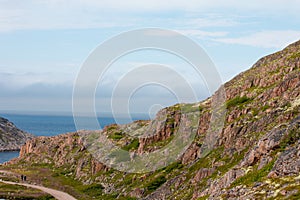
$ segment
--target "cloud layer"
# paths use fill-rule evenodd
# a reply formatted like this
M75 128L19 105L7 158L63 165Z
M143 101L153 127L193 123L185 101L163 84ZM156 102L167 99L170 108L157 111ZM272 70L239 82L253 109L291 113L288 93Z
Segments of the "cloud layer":
M104 0L100 1L96 0L87 1L79 0L70 1L66 0L45 0L41 1L35 0L29 0L25 2L20 0L15 1L3 0L0 3L0 31L26 30L57 29L75 29L98 28L107 28L124 26L129 27L137 25L140 19L135 16L143 17L143 13L152 13L152 18L160 17L161 12L196 13L204 13L210 10L217 12L223 11L248 12L255 12L267 14L275 14L279 12L291 15L297 15L300 11L300 2L296 0L291 0L287 3L281 0L266 0L262 2L257 0L251 1L223 0L200 1L194 0L186 1L178 0L166 1L154 0L150 1L142 0L130 0L126 1L112 0ZM200 27L236 25L237 22L231 19L213 18L197 18L186 21L186 25Z
M256 47L269 48L283 48L289 44L294 42L300 39L300 31L286 30L283 31L279 30L277 31L262 31L258 32L248 35L240 37L234 38L223 38L215 39L216 41L225 43L230 44L248 45Z

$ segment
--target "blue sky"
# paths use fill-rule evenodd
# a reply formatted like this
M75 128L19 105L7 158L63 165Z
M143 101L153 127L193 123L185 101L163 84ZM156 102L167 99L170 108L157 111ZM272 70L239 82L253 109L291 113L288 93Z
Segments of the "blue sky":
M42 112L60 113L72 111L72 95L73 85L81 66L91 51L104 41L120 33L134 29L149 27L155 27L175 30L191 38L204 48L215 64L223 81L227 81L239 73L251 67L260 57L279 50L291 43L300 39L300 1L294 0L287 1L273 0L260 1L256 0L244 2L235 0L187 1L176 0L170 1L162 1L154 0L150 1L136 0L122 1L112 0L108 1L58 0L30 0L26 1L10 0L0 0L0 112L18 111L23 113ZM99 90L104 90L104 95L97 95L96 107L98 112L110 112L110 97L111 91L121 75L128 70L142 63L161 63L171 65L183 74L197 89L198 100L200 100L210 95L201 79L195 76L186 64L178 59L160 52L145 52L135 53L119 60L107 75L105 85L99 86ZM154 104L158 108L174 104L177 100L171 92L156 86L147 86L136 92L131 100L130 106L131 112L147 112L152 109ZM153 76L163 76L154 72Z

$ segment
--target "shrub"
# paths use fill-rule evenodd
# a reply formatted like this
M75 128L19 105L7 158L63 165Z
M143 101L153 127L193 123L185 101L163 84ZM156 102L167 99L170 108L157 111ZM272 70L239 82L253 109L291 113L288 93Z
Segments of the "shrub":
M109 135L109 139L110 138L114 140L119 140L123 138L124 137L124 133L123 135L122 131L118 131L116 132L112 133L114 134Z
M82 186L81 191L85 194L92 196L98 196L102 194L102 190L105 188L100 184L91 184L93 185L88 185Z
M122 148L122 149L127 151L132 150L138 149L139 145L139 141L136 137L131 143L123 147Z
M171 164L166 167L165 167L164 171L167 173L169 173L175 169L179 169L183 167L183 165L179 162L175 162Z
M271 107L268 105L264 105L261 109L263 112L267 110L267 109Z
M241 96L238 96L234 98L227 101L226 106L228 109L235 106L243 104L251 100L252 99L245 96L239 97Z
M166 180L165 176L161 175L162 176L159 176L154 180L147 185L147 187L146 187L149 192L150 192L154 191L158 188L163 184L167 181Z

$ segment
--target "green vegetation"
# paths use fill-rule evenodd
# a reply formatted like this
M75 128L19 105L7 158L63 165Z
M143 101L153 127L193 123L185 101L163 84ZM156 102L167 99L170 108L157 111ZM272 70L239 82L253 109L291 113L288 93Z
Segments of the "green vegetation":
M300 56L300 52L296 52L294 53L288 57L288 59L292 59L299 58Z
M161 175L159 176L147 185L146 187L148 191L148 192L152 192L154 191L167 181L167 180L164 175Z
M123 130L122 132L117 124L111 124L113 125L109 125L106 129L107 135L108 133L108 138L115 140L119 140L123 138L126 135L123 132Z
M165 173L169 174L170 173L174 170L176 169L180 169L184 166L180 163L182 162L175 162L169 165L163 169Z
M140 144L139 141L139 139L138 138L134 138L129 144L122 147L123 150L128 151L138 149Z
M261 107L261 109L263 112L267 110L267 109L271 107L269 105L265 105Z
M205 200L209 198L209 195L205 195L205 196L197 198L197 200Z
M281 72L280 71L281 68L277 68L273 71L271 71L268 73L272 76Z
M122 147L123 150L127 151L134 150L138 149L139 145L139 140L140 139L136 138L127 145Z
M224 174L230 169L236 165L243 159L245 154L248 150L247 148L243 150L244 151L234 153L232 156L226 156L220 160L223 161L224 161L225 164L224 165L219 167L218 170Z
M253 108L252 112L253 116L257 116L259 113L259 109L255 108Z
M247 152L248 149L246 147L243 151L234 153L233 155L223 155L224 151L224 147L220 147L213 150L205 157L200 159L193 165L189 168L190 173L191 172L194 172L202 168L211 168L212 164L216 162L224 162L224 165L217 167L216 171L217 170L222 173L224 173L226 172L244 158L245 152Z
M280 143L280 149L283 150L288 146L295 144L300 138L300 130L298 129L292 129L288 134L284 136Z
M115 131L117 132L113 132L113 133L109 135L109 139L110 138L114 140L119 140L123 138L124 137L124 133L121 131Z
M111 124L111 126L110 124L108 128L107 126L107 131L109 131L116 130L118 126L117 124Z
M64 173L64 169L60 168L58 168L54 171L56 171L55 184L57 184L62 185L64 189L63 190L70 194L72 194L75 198L80 199L88 199L86 200L95 199L116 199L116 197L120 194L116 193L108 194L104 194L103 189L105 188L101 185L103 184L96 183L84 185L80 180L75 180L73 175L69 176L63 175ZM107 172L100 172L100 174L112 175L117 172L116 171L112 169ZM53 182L47 181L49 187L52 187ZM119 199L127 199L127 197L123 197ZM96 177L94 176L90 178L94 179ZM62 188L59 189L62 190Z
M291 102L287 102L282 106L285 108L290 108L292 106Z
M184 113L199 112L201 112L203 109L201 106L193 104L181 104L180 107L181 112Z
M228 109L232 107L238 106L239 105L244 104L250 101L252 99L245 96L239 97L241 96L238 96L234 98L227 101L226 104L227 109Z
M275 162L275 159L269 163L262 168L263 169L257 170L257 167L256 165L255 167L256 169L253 169L253 170L249 172L245 175L235 180L231 185L231 187L234 187L238 185L245 185L250 186L256 182L260 182L263 178L267 176L268 174L272 169Z
M187 179L189 180L193 178L197 172L199 170L204 168L208 169L212 169L212 166L219 161L220 165L216 166L214 172L210 175L204 178L199 182L197 184L197 188L203 188L207 186L207 182L210 180L214 180L222 176L241 161L244 157L245 153L249 150L246 147L242 152L237 152L232 155L230 155L224 154L224 147L220 147L211 151L207 156L200 159L190 167L188 169Z
M289 196L288 197L289 200L299 200L300 198L300 188L299 184L293 184L289 183L287 187L284 188L284 190L291 192L291 195ZM276 199L284 199L285 196L284 196L279 193L279 197L278 195ZM273 199L275 200L275 198L270 198L273 200Z
M102 190L105 188L100 184L93 184L89 185L84 185L81 190L84 194L91 196L98 196L102 194Z
M147 145L145 145L144 149L147 150L147 149L152 147L161 148L165 146L171 142L174 138L174 134L173 134L167 139L151 143Z
M12 185L8 184L0 183L0 198L6 199L10 199L29 200L33 199L40 200L54 200L55 198L39 190L34 189L25 187L26 186Z

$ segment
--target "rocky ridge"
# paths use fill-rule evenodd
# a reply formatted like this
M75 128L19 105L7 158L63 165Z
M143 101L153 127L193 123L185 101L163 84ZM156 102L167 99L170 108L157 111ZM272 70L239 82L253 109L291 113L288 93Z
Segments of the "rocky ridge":
M21 146L25 144L25 142L33 138L33 135L32 135L21 130L16 127L13 123L8 120L4 118L0 117L0 151L13 151L20 150Z
M279 198L300 199L300 151L299 147L300 141L300 40L281 51L260 59L252 68L240 74L230 81L224 84L226 95L225 106L227 110L224 127L219 135L215 136L216 142L213 150L204 155L201 148L206 145L205 140L209 134L209 127L212 114L212 97L202 102L193 104L178 104L161 110L153 121L139 121L126 125L111 125L106 127L101 131L89 131L73 133L52 137L39 137L28 142L21 149L20 157L10 163L13 165L25 163L46 164L58 168L71 179L77 180L86 184L100 184L102 189L99 199L119 198L158 199L269 199ZM156 150L168 144L173 138L180 124L196 134L194 141L185 152L177 161L162 169L150 173L134 174L120 172L102 164L89 153L88 148L85 144L85 135L104 135L121 148L128 151L133 155L142 155ZM146 132L150 135L137 139L128 135L138 136ZM185 120L188 115L193 120Z

